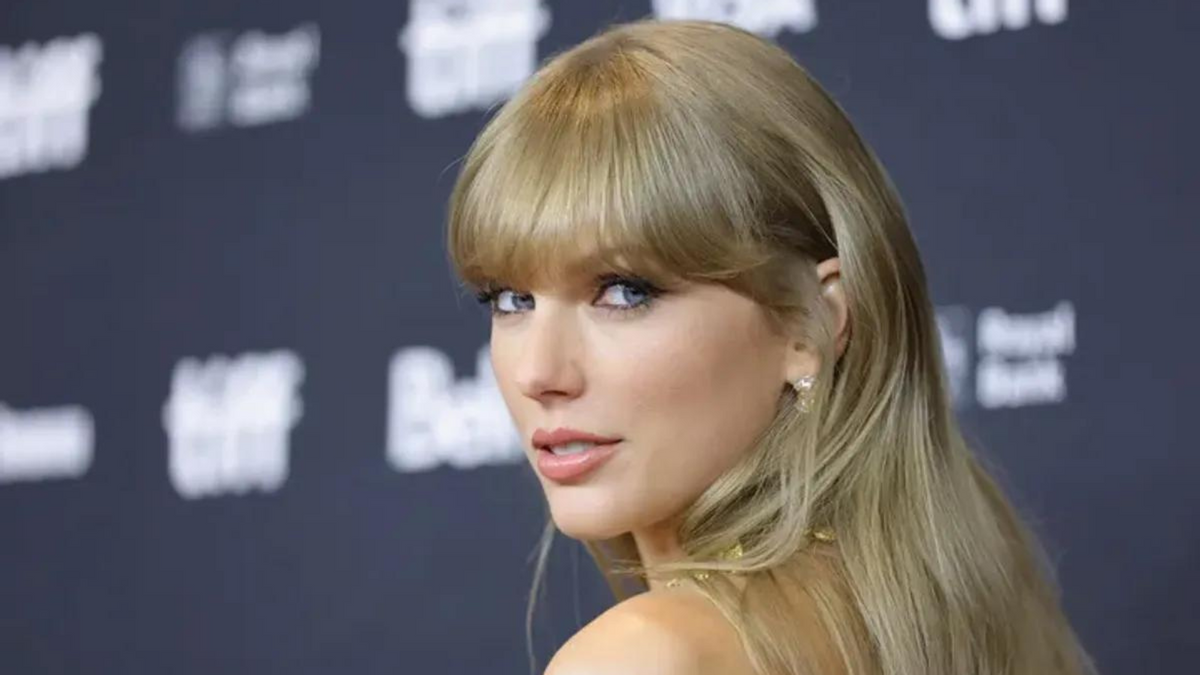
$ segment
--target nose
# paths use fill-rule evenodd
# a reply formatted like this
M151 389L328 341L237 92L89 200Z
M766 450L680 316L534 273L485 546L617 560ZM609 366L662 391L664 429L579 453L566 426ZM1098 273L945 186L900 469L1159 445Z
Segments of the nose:
M514 337L520 342L515 346L517 354L512 371L516 386L524 396L547 404L555 399L572 398L579 394L583 383L581 358L582 347L576 320L568 308L552 309L540 307L532 313L519 335Z

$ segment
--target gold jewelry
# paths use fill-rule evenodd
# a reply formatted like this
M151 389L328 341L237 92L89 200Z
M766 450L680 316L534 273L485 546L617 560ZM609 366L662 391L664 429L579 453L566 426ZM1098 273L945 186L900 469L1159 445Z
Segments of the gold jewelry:
M815 529L811 528L806 530L805 535L812 539L823 542L833 542L836 538L833 529L829 527L819 527Z
M836 538L833 530L829 527L819 527L805 529L805 536L816 541L827 542L833 542ZM740 541L723 551L717 556L719 560L736 560L745 555ZM703 570L689 574L689 576L698 581L709 578L710 572ZM669 588L677 587L681 582L681 577L674 577L667 580L665 586Z
M717 558L720 560L736 560L743 556L744 552L740 541L718 554ZM707 579L710 575L709 571L703 570L689 574L695 580L702 580ZM666 583L666 587L670 588L678 586L681 581L679 577L670 578Z

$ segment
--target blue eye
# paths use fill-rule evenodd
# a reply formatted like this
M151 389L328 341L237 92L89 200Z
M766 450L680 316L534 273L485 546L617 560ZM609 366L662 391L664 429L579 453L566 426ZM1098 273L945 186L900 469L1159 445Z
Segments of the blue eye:
M618 296L624 298L625 305L602 305L605 311L626 314L643 311L649 308L655 298L662 293L660 289L643 279L612 274L607 274L598 278L597 283L599 290L598 299L605 296L610 289L619 288L627 289ZM501 308L498 304L504 293L511 293L512 297L529 305L532 298L527 294L517 294L509 288L494 285L477 293L476 298L479 303L488 306L490 313L494 316L505 316L518 313L523 310ZM628 297L633 296L633 301Z
M517 294L509 289L499 289L494 292L491 300L493 304L493 312L500 314L511 314L521 310L519 309L501 309L499 306L499 299L504 296L502 295L509 292L514 299L528 299L524 296L521 296Z
M648 293L644 288L640 288L631 284L620 282L615 282L604 286L602 293L602 297L608 296L608 292L615 289L623 291L612 295L622 299L627 304L615 306L614 309L625 311L641 306L641 303L647 300L636 300L639 295L644 297L648 300ZM635 300L628 300L629 295L634 296Z

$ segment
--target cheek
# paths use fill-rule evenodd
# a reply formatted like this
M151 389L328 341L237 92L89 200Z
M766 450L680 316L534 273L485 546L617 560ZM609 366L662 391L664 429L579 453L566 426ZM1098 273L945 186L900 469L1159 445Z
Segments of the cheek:
M653 494L666 498L665 487L670 486L672 502L693 499L740 458L773 417L780 389L771 378L778 369L764 355L770 351L759 347L753 335L706 327L672 335L645 351L634 367L626 368L618 388L628 396L622 406L627 406L634 424L629 435L636 435L638 477Z

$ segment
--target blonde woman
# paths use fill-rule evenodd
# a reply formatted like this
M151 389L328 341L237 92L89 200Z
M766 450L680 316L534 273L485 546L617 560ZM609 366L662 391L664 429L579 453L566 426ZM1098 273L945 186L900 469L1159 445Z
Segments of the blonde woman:
M448 247L452 265L491 310L491 360L498 384L544 492L550 513L534 583L536 589L555 530L584 542L618 601L567 641L546 666L549 674L703 674L1075 675L1095 670L1060 608L1054 575L1035 537L961 436L948 400L934 316L921 261L893 184L838 105L783 49L746 31L714 22L645 20L617 25L554 57L491 120L466 155L449 206Z

